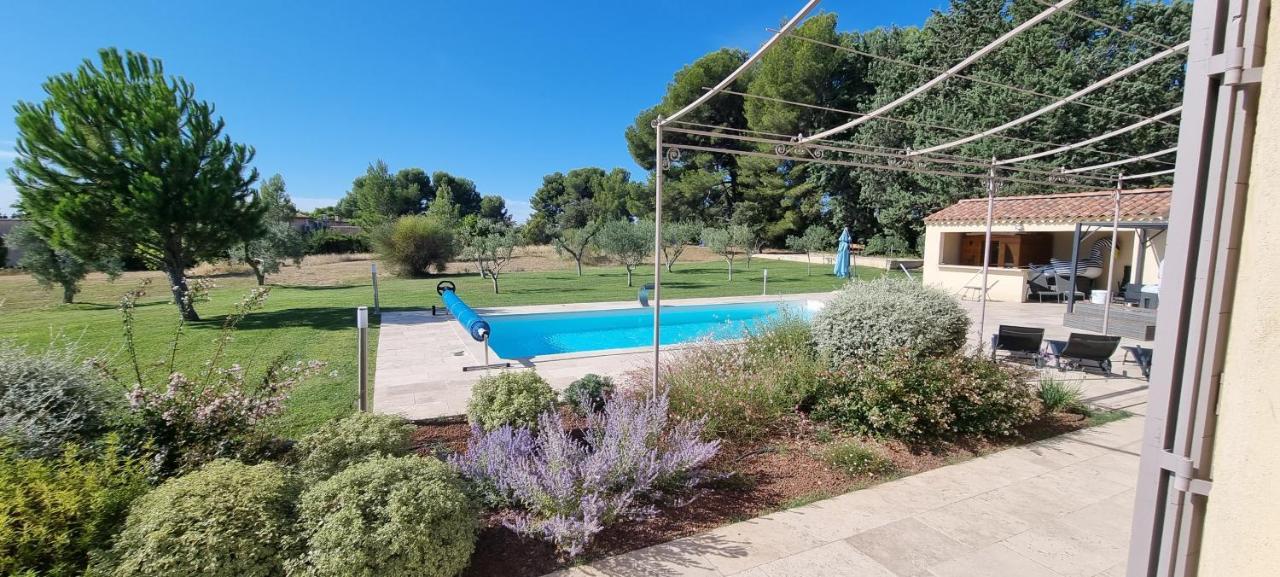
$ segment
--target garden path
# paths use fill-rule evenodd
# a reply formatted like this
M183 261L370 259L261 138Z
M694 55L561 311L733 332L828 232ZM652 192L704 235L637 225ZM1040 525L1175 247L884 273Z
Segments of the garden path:
M1081 386L1087 402L1101 408L1128 410L1135 416L1095 428L1078 431L795 508L554 573L547 577L1120 577L1124 575L1147 396L1147 382L1122 375L1110 377L1049 369L1044 373ZM989 336L1000 323L1046 328L1046 338L1065 339L1072 330L1061 327L1063 305L989 302L986 331ZM1121 363L1122 353L1116 354L1114 371L1138 375L1137 365ZM963 303L976 323L978 302ZM977 344L977 332L971 332L970 345Z
M1144 419L1135 416L897 480L859 491L554 573L553 577L1123 577Z

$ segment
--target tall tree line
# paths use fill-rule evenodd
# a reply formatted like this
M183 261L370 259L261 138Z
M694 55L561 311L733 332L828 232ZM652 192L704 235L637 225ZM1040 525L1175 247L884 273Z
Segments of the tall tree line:
M812 41L786 37L729 88L734 92L815 105L810 108L732 94L720 94L681 120L782 135L812 134L854 118L837 110L857 113L873 110L933 77L1046 7L1036 0L953 0L948 10L936 12L920 27L882 27L866 31L840 31L835 12L811 17L794 33ZM1065 96L1145 58L1188 37L1191 4L1183 1L1081 0L1071 10L1150 40L1144 41L1067 14L1054 15L978 61L962 74L979 80L951 78L889 114L896 120L876 119L835 139L896 150L919 149L1002 124L1050 103L1052 99L1000 87L1004 84L1055 97ZM855 238L894 251L918 250L923 217L962 198L983 194L982 180L711 153L684 154L667 170L663 213L669 218L749 225L775 247L813 224L850 228ZM1173 108L1181 102L1184 58L1173 56L1083 99L1094 106L1067 105L1033 122L946 152L982 159L1018 156L1038 147L1027 141L1066 143L1082 140ZM636 163L652 172L655 162L653 119L676 112L745 61L745 52L722 48L677 71L660 103L639 113L624 135ZM1107 141L1094 150L1082 149L1027 164L1045 170L1117 160L1116 154L1135 155L1171 146L1176 137L1176 117L1171 124L1155 124ZM752 147L737 140L667 133L667 142L742 149ZM1002 195L1057 192L1042 186L1005 185ZM1132 165L1133 170L1157 170L1162 165Z
M460 221L470 216L505 222L510 222L504 199L498 195L481 195L474 181L442 171L429 174L419 167L403 168L393 173L385 161L377 160L369 165L364 174L355 178L349 191L335 206L317 208L311 213L317 216L336 216L352 220L369 231L374 231L401 216L431 212L446 213Z

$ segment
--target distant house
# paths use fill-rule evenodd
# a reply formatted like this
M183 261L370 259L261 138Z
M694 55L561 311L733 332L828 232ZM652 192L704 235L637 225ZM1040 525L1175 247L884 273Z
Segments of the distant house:
M12 246L6 242L7 253L3 263L0 263L5 267L15 267L21 256L21 251ZM19 224L23 222L21 219L9 218L0 218L0 237L6 236Z
M339 217L324 216L320 217L313 217L303 214L298 214L293 217L290 224L295 229L307 233L319 230L327 230L337 233L355 236L363 232L361 227Z
M1079 193L1000 197L994 200L992 237L989 247L988 300L1021 302L1029 299L1035 269L1049 264L1053 260L1070 262L1077 235L1080 261L1090 260L1092 249L1110 241L1114 211L1114 190ZM1106 267L1112 267L1113 295L1127 284L1157 285L1164 255L1165 237L1171 197L1170 188L1126 190L1121 194L1119 231L1115 251L1100 250L1098 265L1077 279L1077 291L1105 289ZM987 208L987 198L975 198L962 201L925 217L924 282L966 296L980 295Z

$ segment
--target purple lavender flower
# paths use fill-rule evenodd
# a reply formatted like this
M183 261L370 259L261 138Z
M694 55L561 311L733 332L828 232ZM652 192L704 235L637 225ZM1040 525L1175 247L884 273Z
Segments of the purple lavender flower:
M581 554L594 536L609 524L619 520L649 517L656 511L650 502L662 496L662 488L689 488L700 480L696 471L716 454L720 443L701 441L702 421L669 424L666 395L649 398L615 395L606 402L603 412L588 415L586 428L580 441L566 432L558 412L552 410L539 416L539 435L535 437L529 429L504 427L488 432L473 427L466 454L451 457L450 463L473 484L481 498L492 507L513 507L514 513L504 524L516 532L550 541L563 553L571 557Z

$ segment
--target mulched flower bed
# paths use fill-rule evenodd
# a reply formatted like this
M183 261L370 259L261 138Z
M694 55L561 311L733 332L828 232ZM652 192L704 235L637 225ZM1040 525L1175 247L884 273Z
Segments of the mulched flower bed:
M895 474L878 478L852 477L830 467L821 459L823 443L818 441L819 430L806 421L753 447L724 447L709 467L726 475L721 480L703 489L691 503L660 508L660 513L652 519L614 524L600 533L581 559L588 561L654 545L739 521L925 471L1017 445L1047 438L1089 426L1086 418L1072 414L1049 415L1020 428L1016 436L1006 439L970 439L926 448L910 447L902 443L869 441L895 464ZM521 537L502 526L496 516L485 520L470 567L462 574L467 577L536 577L568 566L565 560L557 557L552 546L543 541ZM416 448L425 455L464 451L471 430L463 420L421 424L414 435ZM576 427L582 421L566 412L566 427Z

